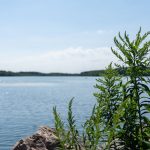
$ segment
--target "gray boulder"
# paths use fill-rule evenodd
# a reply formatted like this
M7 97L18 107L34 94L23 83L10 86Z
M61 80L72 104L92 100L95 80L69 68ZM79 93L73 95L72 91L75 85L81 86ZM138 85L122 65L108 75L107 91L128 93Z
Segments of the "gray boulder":
M60 144L57 137L55 135L55 130L51 128L47 127L41 127L36 133L31 136L21 140L18 142L16 144L12 150L56 150L59 146Z

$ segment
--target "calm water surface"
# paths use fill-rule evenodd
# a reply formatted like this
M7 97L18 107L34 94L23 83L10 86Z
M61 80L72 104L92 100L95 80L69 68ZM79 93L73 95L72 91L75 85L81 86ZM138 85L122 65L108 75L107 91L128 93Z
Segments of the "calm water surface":
M52 111L53 106L57 105L58 110L61 114L62 118L65 119L66 113L66 109L68 101L73 97L75 97L74 101L73 110L77 120L78 128L81 129L80 124L82 124L92 111L92 107L96 101L95 100L93 93L95 90L93 86L96 84L95 77L0 77L0 150L7 150L11 149L14 144L20 139L29 135L33 133L37 130L39 126L46 125L53 127L54 123Z

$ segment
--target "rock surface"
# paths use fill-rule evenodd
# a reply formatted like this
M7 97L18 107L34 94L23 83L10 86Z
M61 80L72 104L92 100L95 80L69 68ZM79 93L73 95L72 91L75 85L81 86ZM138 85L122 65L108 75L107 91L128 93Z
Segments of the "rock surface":
M59 146L60 145L58 139L55 135L55 130L51 128L47 127L41 127L36 133L31 136L21 140L18 142L16 144L12 150L57 150L57 149Z

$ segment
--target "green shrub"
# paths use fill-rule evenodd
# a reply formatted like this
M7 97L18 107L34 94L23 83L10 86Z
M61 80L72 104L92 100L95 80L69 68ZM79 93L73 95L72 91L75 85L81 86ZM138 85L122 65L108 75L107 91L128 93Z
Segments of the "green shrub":
M115 56L120 60L121 64L115 64L117 67L117 69L113 68L111 63L105 71L103 78L97 79L97 83L95 87L99 90L94 95L97 101L97 102L93 109L92 113L89 119L88 118L83 126L83 131L82 138L79 134L77 130L74 117L72 113L72 99L69 103L68 110L68 127L65 131L64 124L56 110L56 107L53 109L55 121L56 134L60 141L62 149L71 148L78 150L82 149L89 150L95 150L99 149L100 144L104 149L123 150L146 150L150 149L150 120L147 116L147 114L150 114L150 88L147 86L150 82L149 78L144 76L150 66L150 60L148 56L150 49L150 41L143 42L149 37L150 31L141 36L141 27L136 36L135 40L131 41L125 31L124 37L122 37L119 32L118 39L114 37L114 41L117 50L111 49ZM119 76L118 71L119 70L123 71L128 76L124 77ZM82 139L80 143L78 139Z
M131 149L143 149L143 142L149 138L150 137L147 132L148 131L150 130L149 125L150 127L150 123L148 119L145 115L146 114L150 112L148 108L150 105L149 97L150 95L150 90L147 84L149 83L148 77L143 77L146 72L148 67L149 67L150 63L148 56L148 54L150 50L150 41L148 41L144 43L144 40L149 36L150 32L148 32L143 35L141 35L141 27L140 29L136 36L135 40L131 41L125 31L124 38L119 34L119 38L118 40L115 36L114 40L117 50L116 52L113 48L112 51L123 64L123 67L127 67L127 75L128 73L127 81L124 85L124 89L125 93L123 101L123 103L126 103L126 107L123 106L125 105L121 105L124 110L124 112L123 116L120 116L120 121L123 125L120 131L121 135L120 137L123 142L124 142L125 146ZM120 113L119 111L116 113Z
M73 99L71 99L68 105L68 112L67 123L67 127L68 128L64 129L64 123L61 119L60 115L57 112L56 107L53 108L53 112L55 121L56 135L59 139L60 143L62 149L72 149L79 150L81 149L79 139L79 133L76 127L76 122L73 115L72 111L72 107Z

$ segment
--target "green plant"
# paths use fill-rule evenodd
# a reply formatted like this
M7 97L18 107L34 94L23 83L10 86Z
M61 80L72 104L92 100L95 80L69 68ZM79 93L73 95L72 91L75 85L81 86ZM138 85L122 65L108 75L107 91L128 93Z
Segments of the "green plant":
M55 123L55 127L56 135L58 138L60 142L60 145L62 149L65 149L65 145L67 140L66 137L66 133L64 127L64 123L61 119L59 113L58 115L56 107L53 107L53 111Z
M57 111L55 106L53 110L55 121L56 134L59 138L62 149L71 148L78 150L82 149L84 147L85 150L95 150L99 149L99 145L104 145L102 148L112 150L146 150L150 149L150 120L147 116L147 114L150 114L150 89L148 85L150 81L148 77L144 77L149 70L150 66L150 60L148 57L150 50L150 41L144 42L150 33L148 32L141 36L141 27L136 36L135 40L131 41L125 31L124 38L119 34L119 40L115 36L114 40L117 50L112 49L112 51L116 57L121 61L121 65L116 63L117 69L113 68L111 63L105 71L103 78L97 79L96 89L99 91L93 95L97 98L97 104L93 108L92 114L89 119L88 118L83 126L84 130L81 143L79 141L80 136L77 130L76 126L76 122L73 115L72 110L72 105L73 99L69 102L68 109L68 123L66 131L64 128L64 124L61 119ZM117 71L129 76L124 77L120 77Z
M87 120L84 127L86 129L86 133L88 142L87 146L88 145L92 150L96 150L100 144L101 143L108 143L104 145L108 147L116 147L116 142L111 143L111 141L115 139L115 131L113 135L112 132L114 127L113 120L113 116L118 107L121 102L121 97L120 88L121 84L122 84L119 76L116 70L112 67L112 62L105 71L104 74L103 78L101 78L97 79L98 85L97 83L95 87L97 88L98 92L93 94L97 100L97 105L94 106L92 114L89 120Z
M124 88L126 92L123 102L124 100L127 105L127 106L124 110L124 114L121 119L122 124L123 122L123 127L121 131L122 132L122 136L121 137L125 144L125 147L127 147L131 149L139 149L143 150L143 142L148 140L148 138L147 131L150 130L150 124L149 119L144 115L150 112L148 108L150 105L149 97L150 95L150 90L147 84L149 83L149 82L148 78L144 77L143 77L146 73L147 69L150 65L150 59L147 57L150 50L150 41L146 41L144 44L144 42L150 33L150 32L148 32L143 35L141 35L141 27L138 33L137 32L136 39L132 41L131 41L125 31L124 38L119 34L119 41L115 36L114 41L116 46L118 50L119 51L115 51L112 47L112 51L123 64L127 69L128 79L127 78L128 81L124 84ZM120 65L116 65L119 66L120 68Z
M85 129L83 136L84 134L83 139L84 139L83 141L85 149L90 150L95 150L99 147L100 139L102 136L103 128L102 130L103 123L101 119L101 116L102 114L100 109L96 108L96 106L94 106L93 109L92 114L90 118L91 119L86 120L85 124L84 125L84 131Z
M79 133L77 129L76 128L76 122L73 115L72 111L72 107L73 99L71 99L68 106L68 120L67 118L68 122L68 140L69 146L70 148L74 148L75 150L82 149L80 148L79 137Z
M61 119L59 114L58 113L55 106L53 109L53 111L55 123L56 135L59 139L61 147L63 150L67 149L71 149L80 150L81 148L79 140L79 133L76 127L76 122L73 115L72 108L73 99L71 99L68 105L68 112L67 123L67 127L68 128L64 129L64 123Z
M120 91L121 83L122 85L121 79L118 74L116 70L112 67L112 64L110 64L106 69L104 75L102 79L101 78L97 79L98 85L97 83L95 87L99 90L98 91L97 93L94 93L94 97L95 96L97 100L98 106L97 108L101 109L102 113L102 117L105 122L104 122L106 126L108 126L112 127L113 125L113 115L114 113L117 109L121 101L121 95Z

